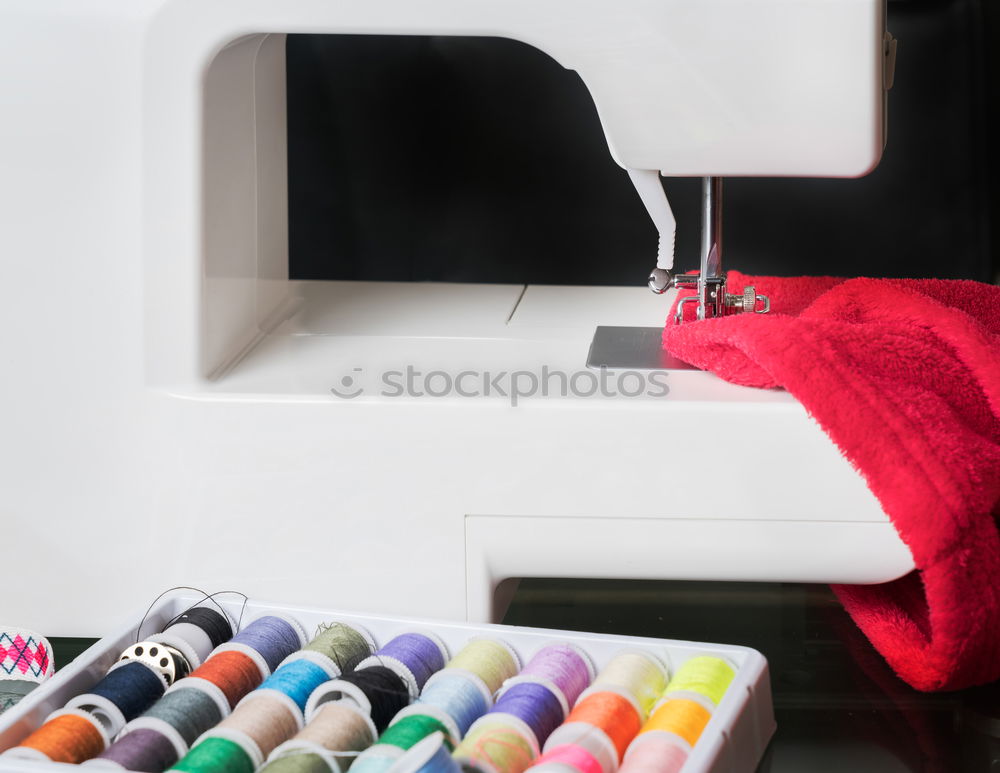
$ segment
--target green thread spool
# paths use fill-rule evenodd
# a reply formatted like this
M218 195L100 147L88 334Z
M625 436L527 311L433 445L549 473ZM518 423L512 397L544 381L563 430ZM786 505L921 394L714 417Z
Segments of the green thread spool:
M722 659L709 656L696 656L685 662L669 682L664 695L664 700L676 693L691 693L708 698L714 706L718 705L735 676L735 670Z
M379 745L387 744L406 750L411 748L420 741L435 732L441 732L445 739L445 744L451 752L453 747L450 738L451 733L443 723L433 717L422 714L412 714L401 719L385 730L379 740Z
M239 744L224 738L207 737L194 747L178 762L170 770L184 771L184 773L254 773L255 767L253 760Z
M342 673L352 670L360 662L371 655L374 648L371 639L358 629L341 622L335 622L320 626L316 636L298 653L294 654L289 658L301 657L301 653L308 652L318 653L333 662Z
M261 769L260 773L337 773L321 755L311 752L303 752L281 756L269 762Z
M498 640L479 638L471 641L449 661L446 668L464 669L478 675L486 684L491 694L496 696L504 681L516 675L520 669L520 665L509 646Z

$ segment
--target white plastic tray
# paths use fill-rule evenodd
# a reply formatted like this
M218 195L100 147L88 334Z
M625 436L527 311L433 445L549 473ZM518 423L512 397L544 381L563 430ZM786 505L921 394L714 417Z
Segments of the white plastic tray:
M649 650L665 660L673 673L688 657L705 654L725 657L739 667L735 678L689 757L682 773L753 773L775 728L767 661L758 651L746 647L499 625L475 624L378 615L371 616L283 604L249 601L243 613L244 622L266 612L280 611L293 615L312 636L318 624L335 620L361 624L373 634L378 645L407 630L429 630L441 636L453 655L474 635L500 636L517 650L525 663L537 649L554 641L572 642L588 652L599 670L620 650L627 647ZM127 646L135 642L141 611L122 627L96 643L0 718L0 752L16 745L72 697L85 691L98 682ZM155 604L142 628L144 635L161 629L172 618L203 598L187 592L170 593ZM0 773L15 771L74 771L76 766L0 758ZM236 620L243 602L219 601Z

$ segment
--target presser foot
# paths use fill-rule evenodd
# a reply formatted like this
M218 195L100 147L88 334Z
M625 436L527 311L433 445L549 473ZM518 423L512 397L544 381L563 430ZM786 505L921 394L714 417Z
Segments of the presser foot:
M685 305L692 303L697 304L697 319L703 319L724 316L740 313L756 313L761 314L770 312L770 300L768 296L758 294L754 286L746 286L739 295L726 292L726 280L721 277L710 277L704 280L697 274L674 275L668 285L661 290L653 289L654 274L661 269L655 269L648 282L653 292L664 292L671 287L699 290L698 294L679 300L675 313L675 323L682 323Z

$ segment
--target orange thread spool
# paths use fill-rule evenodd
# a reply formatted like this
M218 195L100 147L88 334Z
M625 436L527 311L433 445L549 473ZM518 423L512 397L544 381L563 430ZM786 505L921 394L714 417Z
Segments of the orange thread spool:
M564 724L579 722L589 724L602 730L613 743L621 760L629 744L639 731L641 724L641 717L634 704L624 696L615 692L606 691L592 693L577 704L570 713Z
M225 650L212 655L205 663L189 675L193 677L199 677L219 687L226 697L231 708L235 708L237 703L250 692L260 685L262 678L259 668L249 656L237 650Z
M693 746L697 742L712 714L698 703L689 699L677 698L665 701L653 714L642 728L643 733L660 730L672 733L682 738Z
M81 711L67 710L66 712L53 715L40 727L33 732L20 744L18 748L31 749L41 753L51 761L78 764L95 757L105 750L108 744L108 739L97 724L97 720L90 717Z

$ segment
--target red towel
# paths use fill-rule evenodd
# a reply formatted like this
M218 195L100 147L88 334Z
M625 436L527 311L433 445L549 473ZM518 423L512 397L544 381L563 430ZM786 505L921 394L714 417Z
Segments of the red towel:
M912 552L918 570L894 582L871 586L838 586L833 589L864 633L903 679L920 690L952 690L1000 679L1000 288L970 281L752 277L729 272L730 289L752 284L771 299L771 314L744 314L674 325L672 312L663 335L666 348L676 357L741 385L786 389L798 399L862 475Z

